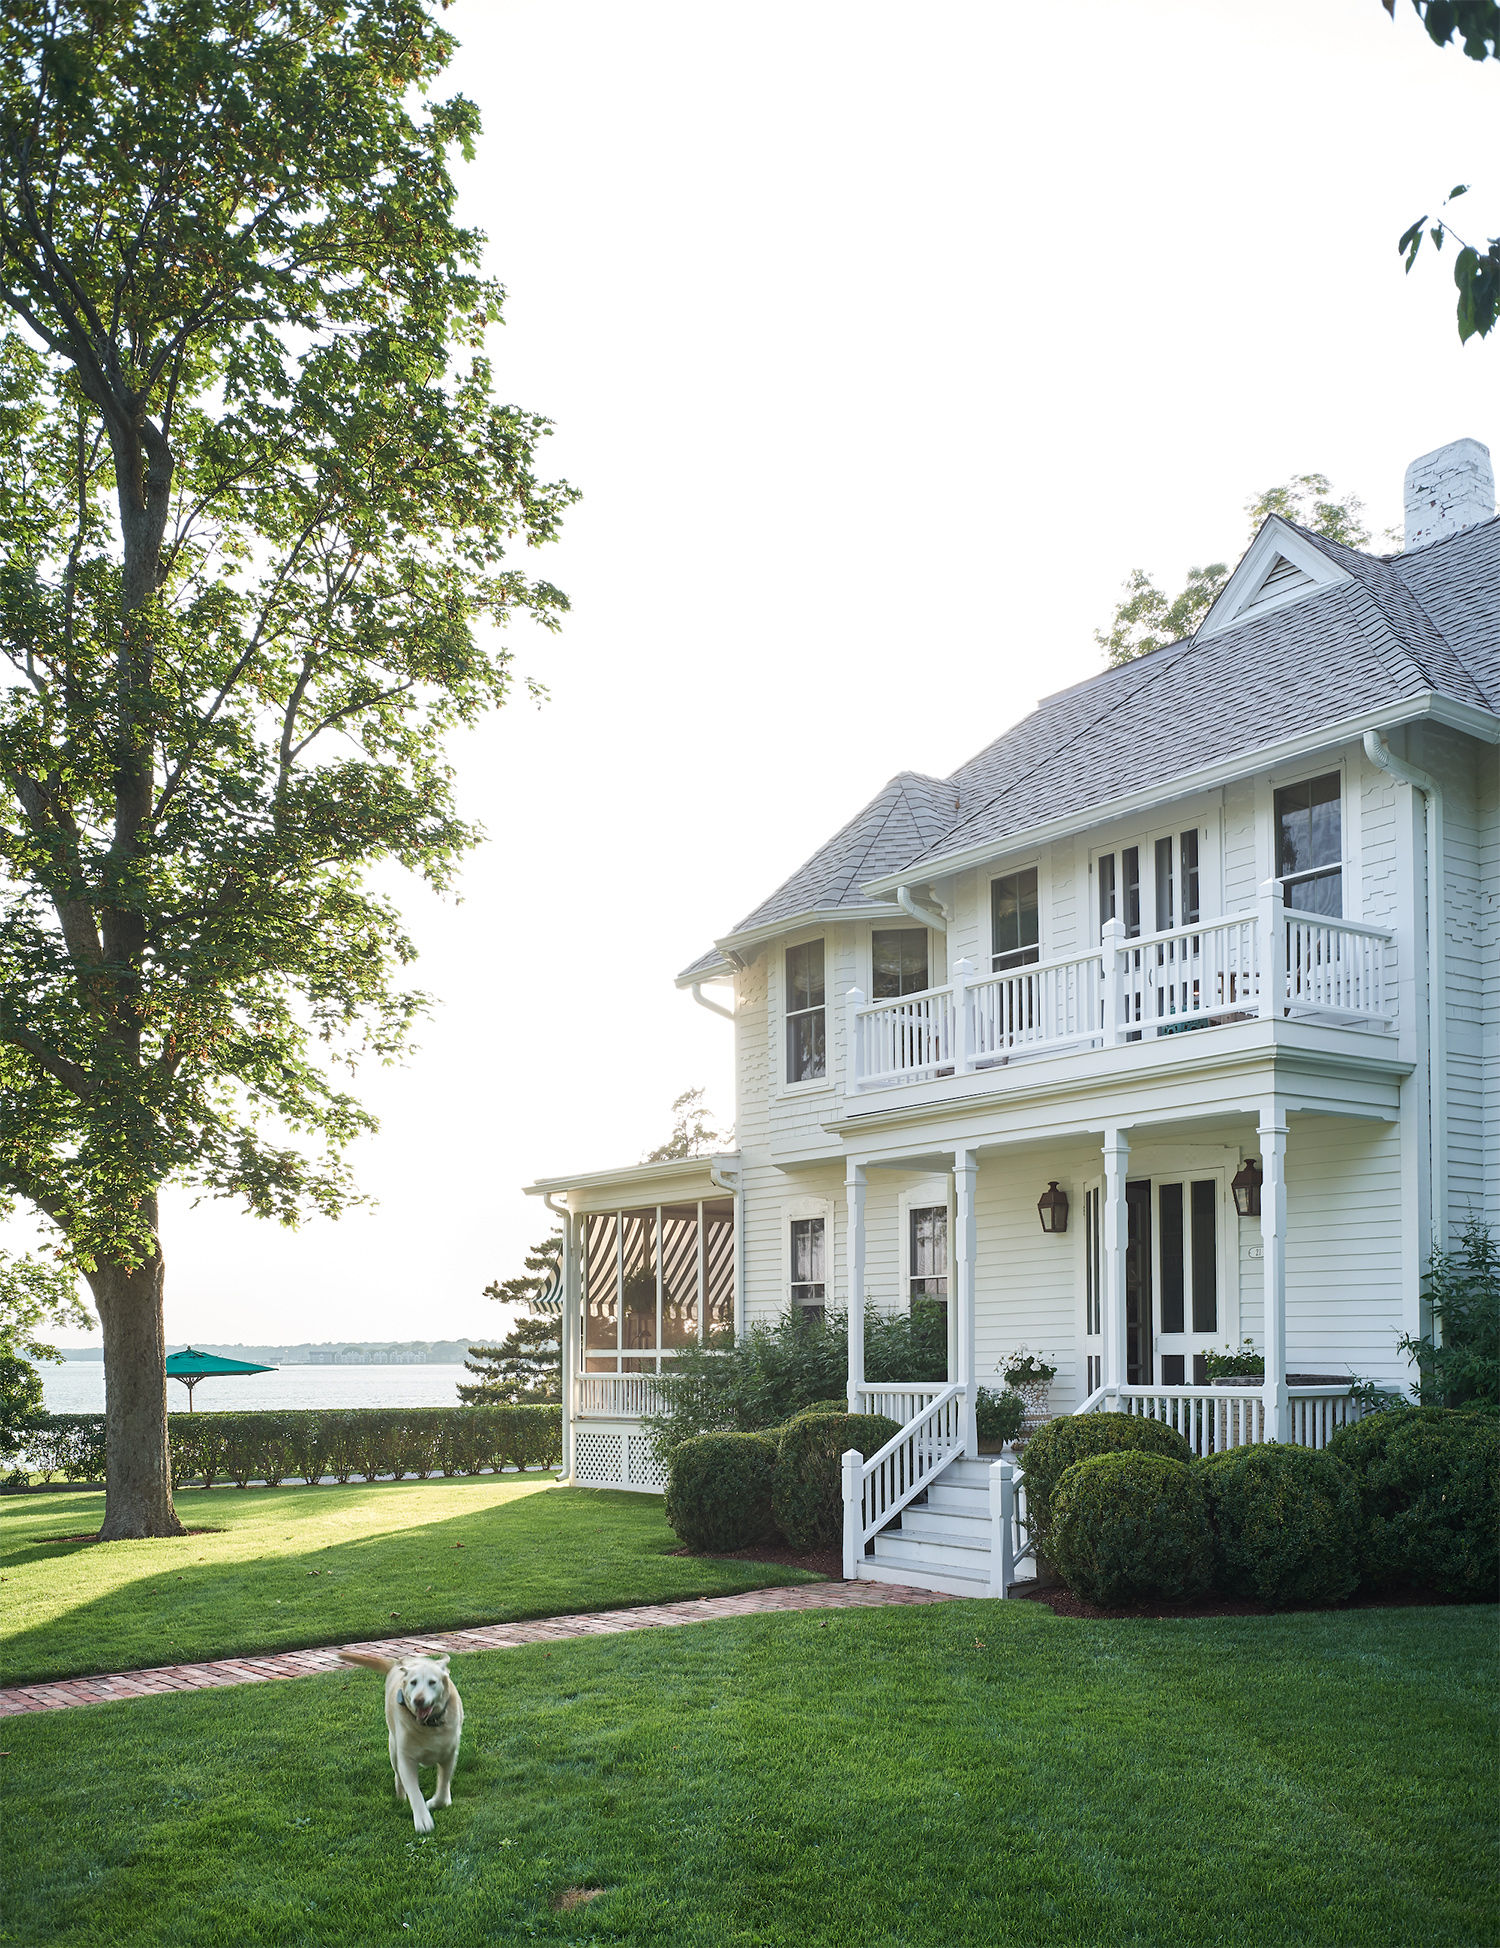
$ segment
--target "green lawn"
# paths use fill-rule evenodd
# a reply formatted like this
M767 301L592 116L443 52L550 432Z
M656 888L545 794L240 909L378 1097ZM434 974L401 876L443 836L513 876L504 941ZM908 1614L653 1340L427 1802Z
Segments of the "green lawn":
M1127 1944L1474 1948L1495 1942L1494 1612L1462 1607L1103 1625L1056 1618L1040 1605L962 1603L929 1608L775 1615L455 1659L468 1713L453 1805L420 1842L391 1790L377 1679L363 1672L91 1708L9 1723L8 1940L18 1943L273 1948L457 1948L532 1940L761 1948ZM598 1901L560 1911L559 1897L573 1888L603 1888Z
M8 1683L386 1636L716 1594L814 1579L793 1568L678 1557L657 1496L557 1488L548 1476L511 1476L360 1486L178 1492L177 1507L184 1524L222 1527L222 1533L103 1545L60 1538L95 1530L102 1518L103 1494L64 1493L0 1498L0 1675Z

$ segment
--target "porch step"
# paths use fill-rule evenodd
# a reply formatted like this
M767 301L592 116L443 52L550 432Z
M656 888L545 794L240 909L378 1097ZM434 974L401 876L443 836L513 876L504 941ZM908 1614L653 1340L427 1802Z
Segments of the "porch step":
M901 1511L899 1528L884 1532L905 1538L936 1541L950 1540L968 1547L988 1547L988 1519L966 1510L954 1510L942 1505L934 1507L930 1502L926 1507L909 1505Z
M977 1532L972 1540L958 1539L946 1536L926 1537L909 1535L904 1531L886 1530L874 1540L874 1557L883 1561L913 1565L929 1565L936 1569L948 1570L987 1581L989 1557L986 1536Z
M864 1579L898 1582L960 1596L989 1597L990 1591L989 1482L993 1457L952 1461L930 1484L921 1500L906 1504L896 1525L881 1531L857 1572ZM1029 1561L1018 1568L1018 1580L1029 1580L1033 1572Z
M989 1596L987 1572L983 1580L946 1570L884 1562L878 1555L864 1560L857 1571L858 1579L894 1583L963 1597L984 1598Z

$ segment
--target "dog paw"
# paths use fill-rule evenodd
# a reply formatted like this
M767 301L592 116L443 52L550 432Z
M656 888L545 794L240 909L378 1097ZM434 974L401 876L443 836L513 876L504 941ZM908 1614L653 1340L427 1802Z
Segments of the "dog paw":
M413 1807L414 1827L418 1833L424 1833L431 1832L434 1827L434 1822L424 1802L419 1802Z

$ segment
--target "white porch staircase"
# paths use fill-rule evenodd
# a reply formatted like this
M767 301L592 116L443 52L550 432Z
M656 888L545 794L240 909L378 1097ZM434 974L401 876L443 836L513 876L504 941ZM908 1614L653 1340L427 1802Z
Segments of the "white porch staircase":
M951 1461L917 1500L906 1503L893 1523L880 1531L856 1568L860 1579L899 1583L959 1596L986 1597L991 1595L990 1469L995 1456ZM1035 1573L1029 1558L1016 1567L1015 1581L1030 1579Z

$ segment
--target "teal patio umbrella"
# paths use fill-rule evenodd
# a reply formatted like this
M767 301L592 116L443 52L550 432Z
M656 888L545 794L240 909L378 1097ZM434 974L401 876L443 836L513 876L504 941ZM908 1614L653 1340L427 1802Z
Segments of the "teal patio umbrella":
M193 1388L202 1378L260 1373L277 1370L274 1366L261 1365L200 1352L188 1347L167 1357L165 1365L166 1376L179 1379L188 1387L189 1410L193 1412Z

